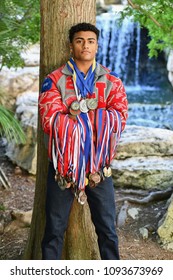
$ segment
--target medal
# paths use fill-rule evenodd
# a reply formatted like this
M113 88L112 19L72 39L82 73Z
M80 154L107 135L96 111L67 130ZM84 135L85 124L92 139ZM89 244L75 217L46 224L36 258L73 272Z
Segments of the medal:
M89 182L88 178L86 176L85 181L85 186L87 186Z
M76 116L80 114L82 112L79 110L73 110L70 108L69 110L71 115Z
M110 167L106 168L108 167L104 167L103 169L103 173L105 177L110 177L112 175L112 171Z
M96 187L97 184L100 183L101 179L100 175L98 174L100 173L95 172L97 173L90 174L89 177L89 186L92 188Z
M60 174L58 177L58 182L57 180L58 184L58 185L61 190L65 190L66 186L66 182L64 178L64 176L63 178Z
M98 102L96 98L90 98L92 99L87 99L86 103L87 101L87 105L88 109L93 110L97 108Z
M71 188L69 187L73 186L73 182L71 177L70 176L66 176L64 180L65 180L65 187L67 188Z
M79 102L78 101L74 101L73 103L72 101L71 108L73 110L79 110L80 108Z
M78 101L74 101L74 103L73 101L69 110L71 115L74 115L75 116L80 114L80 105Z
M80 191L78 195L78 202L82 205L84 205L85 201L86 203L87 197L84 191Z
M80 102L80 111L84 113L87 113L88 111L88 109L87 104L85 99L82 99Z

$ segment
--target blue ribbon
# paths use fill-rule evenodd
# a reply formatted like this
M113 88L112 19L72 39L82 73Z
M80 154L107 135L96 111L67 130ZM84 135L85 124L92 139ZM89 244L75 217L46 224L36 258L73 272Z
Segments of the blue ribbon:
M85 78L84 73L80 72L80 71L77 67L75 62L71 57L68 63L67 61L67 66L70 71L74 74L75 71L76 81L73 82L75 82L80 94L81 94L82 98L86 97L87 93L90 93L91 96L93 93L94 82L95 74L95 67L93 70L93 65L90 67L86 76ZM73 69L71 66L72 63Z

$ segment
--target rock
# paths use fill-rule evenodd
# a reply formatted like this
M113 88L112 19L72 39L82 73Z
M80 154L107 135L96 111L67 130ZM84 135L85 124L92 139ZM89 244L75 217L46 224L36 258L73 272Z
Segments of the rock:
M143 227L139 229L140 234L141 234L143 239L146 240L144 239L148 239L148 229L144 227Z
M7 107L8 108L13 110L18 95L27 91L39 91L39 58L40 48L38 44L31 46L24 52L20 55L24 58L25 63L25 67L23 68L16 68L18 69L12 68L8 69L7 67L3 67L3 68L0 72L0 81L1 89L3 92L4 102Z
M26 226L30 226L32 217L32 210L27 211L25 212L26 211L17 210L13 210L11 213L12 218L21 222Z
M125 187L149 189L156 188L161 189L170 187L173 183L173 132L165 129L144 127L134 126L127 126L125 130L122 134L122 137L118 146L117 151L116 159L112 163L112 173L115 186Z
M9 69L4 67L2 72L0 74L0 83L4 93L4 101L7 107L11 109L13 109L14 105L15 105L16 99L19 95L20 94L29 90L32 91L37 91L39 87L39 66L37 67L29 67L14 69Z
M40 45L38 44L34 44L36 45L30 45L26 50L22 52L21 56L24 60L25 64L25 66L33 67L34 66L38 66L40 63Z
M19 228L29 227L31 224L32 214L32 210L26 211L26 212L18 210L13 211L12 210L11 215L13 220L5 227L4 232L14 231L18 229Z
M119 227L119 228L123 226L125 223L127 219L127 213L128 205L129 205L127 201L125 201L120 210L118 214L117 221L117 227Z
M152 234L156 232L156 227L155 226L151 224L148 224L143 227L147 229L149 234Z
M22 175L22 169L18 166L16 166L14 172L15 175Z
M18 145L13 142L9 143L7 149L6 154L10 160L16 164L20 167L26 170L30 173L34 175L36 174L37 149L37 127L38 105L38 92L27 92L17 98L16 105L16 113L21 123L26 135L26 142L27 143Z
M168 209L166 213L162 219L160 223L159 221L159 226L157 232L159 236L160 240L159 240L163 245L164 248L173 251L173 196L172 194L170 201L170 203Z
M172 131L165 129L147 127L141 126L131 125L127 125L124 132L122 134L121 139L118 145L116 158L118 159L122 159L134 157L140 157L155 156L162 156L160 157L168 156L172 156L173 154L173 131Z
M135 220L139 218L139 214L140 208L129 208L128 211L128 215Z

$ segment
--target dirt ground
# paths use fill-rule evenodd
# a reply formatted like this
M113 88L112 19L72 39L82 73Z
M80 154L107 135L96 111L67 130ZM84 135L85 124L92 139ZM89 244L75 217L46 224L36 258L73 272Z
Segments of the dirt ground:
M173 260L173 253L162 248L161 244L158 243L157 226L158 222L164 214L165 210L166 201L163 201L152 204L142 205L129 204L129 208L137 207L139 211L139 215L138 219L133 219L131 216L127 215L125 225L117 229L119 240L119 244L121 259L128 260ZM3 218L6 226L11 222L11 211L16 209L26 211L32 209L34 196L35 178L24 171L20 174L16 174L16 166L9 162L4 155L0 154L0 165L8 178L12 186L11 189L6 190L0 185L0 222ZM0 234L0 260L20 260L22 257L28 236L29 228L22 228ZM117 218L123 203L117 201L124 196L121 189L116 189L117 209ZM147 239L144 239L140 233L139 229L146 226L149 230L149 235Z

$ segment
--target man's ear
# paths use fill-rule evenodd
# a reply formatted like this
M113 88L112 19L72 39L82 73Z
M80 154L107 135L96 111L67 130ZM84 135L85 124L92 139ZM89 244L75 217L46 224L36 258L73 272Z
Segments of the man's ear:
M74 53L73 52L72 44L70 43L69 47L70 49L70 54Z

